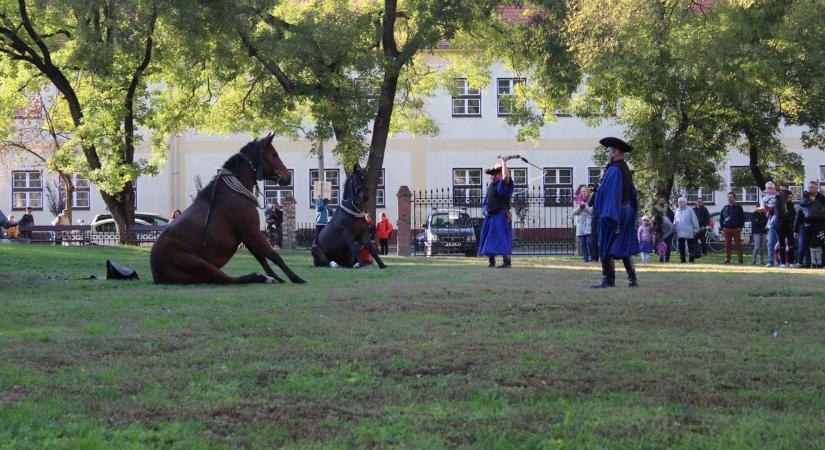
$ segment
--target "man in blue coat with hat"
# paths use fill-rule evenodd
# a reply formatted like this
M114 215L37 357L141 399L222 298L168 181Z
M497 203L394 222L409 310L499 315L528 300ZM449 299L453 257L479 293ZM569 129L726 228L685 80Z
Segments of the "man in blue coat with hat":
M639 248L636 231L638 204L637 193L632 181L632 175L623 155L632 151L632 147L620 139L613 137L607 137L598 142L606 148L609 161L596 194L595 203L595 210L598 214L598 235L603 277L601 282L591 287L596 288L615 287L615 273L614 258L621 258L627 273L630 287L637 287L638 283L632 256L639 253Z

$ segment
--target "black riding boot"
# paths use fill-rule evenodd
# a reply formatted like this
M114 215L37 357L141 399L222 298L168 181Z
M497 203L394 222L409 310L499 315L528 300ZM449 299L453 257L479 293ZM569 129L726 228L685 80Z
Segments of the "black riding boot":
M503 264L497 267L498 268L510 268L511 266L511 260L510 256L504 255L503 258Z
M490 268L494 268L496 263L495 260L495 256L489 256L489 262L487 267Z
M592 285L591 288L600 288L615 287L615 269L613 257L609 256L604 256L601 261L602 265L602 269L603 277L601 283Z
M636 275L634 263L632 257L626 257L622 259L623 263L628 276L629 287L638 287L637 277Z

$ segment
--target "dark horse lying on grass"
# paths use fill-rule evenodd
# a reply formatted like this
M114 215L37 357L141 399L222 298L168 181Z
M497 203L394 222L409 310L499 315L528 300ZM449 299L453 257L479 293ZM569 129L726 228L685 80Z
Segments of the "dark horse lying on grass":
M342 202L335 212L332 219L315 239L312 246L312 252L315 267L328 267L332 261L341 266L351 268L363 265L359 258L361 245L366 247L380 268L386 267L379 256L369 237L369 227L365 219L365 214L361 209L369 199L369 195L364 170L356 164L353 168L352 174L348 177L345 183Z
M206 283L231 284L284 282L272 271L267 262L267 258L280 268L292 282L301 283L305 282L289 269L280 256L272 249L260 228L260 218L257 210L258 200L252 189L257 190L257 181L264 179L273 179L283 186L290 184L290 172L284 165L272 145L273 136L269 135L261 140L250 142L225 162L219 174L203 189L199 192L193 204L176 219L169 224L152 248L150 262L155 283L165 284L186 283ZM229 276L220 270L233 256L242 242L262 266L267 275L251 274L235 278Z

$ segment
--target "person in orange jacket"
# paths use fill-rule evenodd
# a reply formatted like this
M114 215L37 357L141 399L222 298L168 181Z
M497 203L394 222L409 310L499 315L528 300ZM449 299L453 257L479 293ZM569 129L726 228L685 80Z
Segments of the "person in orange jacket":
M389 220L385 213L381 213L381 219L376 228L376 237L379 241L380 245L380 255L388 255L388 243L393 231L393 226Z

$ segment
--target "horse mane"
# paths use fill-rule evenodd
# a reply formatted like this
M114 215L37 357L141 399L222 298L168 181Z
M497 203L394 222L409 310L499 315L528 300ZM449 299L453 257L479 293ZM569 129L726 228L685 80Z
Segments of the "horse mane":
M245 167L248 168L249 166L246 160L245 160L237 153L243 153L251 159L250 152L256 150L260 147L260 142L256 140L248 143L237 152L230 157L223 165L222 167L232 172L237 174L240 169Z

